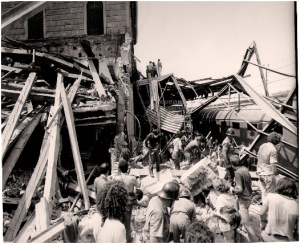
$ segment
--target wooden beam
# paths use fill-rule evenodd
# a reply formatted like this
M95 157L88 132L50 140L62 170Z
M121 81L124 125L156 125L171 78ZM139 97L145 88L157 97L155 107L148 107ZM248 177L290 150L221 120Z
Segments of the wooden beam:
M178 83L176 78L173 76L172 77L172 78L177 89L182 100L185 107L187 113L189 114L189 109L188 109L186 100Z
M79 87L82 77L81 75L74 83L70 90L68 94L68 97L73 101L75 97L77 91ZM46 130L50 128L50 127L54 121L56 117L56 115L60 112L63 105L62 103L62 101L57 109L56 107L56 110L54 114L45 129L46 129ZM67 86L66 90L68 88Z
M2 135L2 161L4 157L7 150L7 148L8 144L13 132L18 120L22 110L25 104L28 97L30 91L34 82L37 78L37 77L36 73L30 73L30 74L23 89L22 90L20 95L10 116L6 126Z
M88 60L90 70L93 77L93 81L94 79L96 89L99 95L100 98L102 95L106 96L106 94L103 86L100 79L99 74L98 74L94 64L92 60Z
M19 73L23 70L21 69L19 69L14 67L3 65L1 65L1 70L4 70L9 72L13 70L14 70L15 73Z
M65 228L64 218L63 220L63 218L53 225L36 236L31 239L32 240L26 241L29 243L49 243L59 235Z
M77 139L74 121L74 117L72 111L71 105L69 100L66 95L63 84L61 82L61 98L62 98L65 115L68 129L70 138L70 141L72 149L75 166L78 180L81 191L83 195L85 205L85 209L89 209L90 208L90 204L87 192L87 187L85 181L82 163Z
M40 101L49 102L53 103L54 101L54 95L50 94L41 93L31 92L29 95L29 99L31 100ZM17 98L20 96L21 92L22 91L18 91L6 89L1 89L1 96Z
M77 194L76 198L75 198L73 203L70 209L69 208L69 212L72 212L75 207L77 202L82 194L81 193L81 192ZM86 183L87 185L89 181L97 167L97 165L96 165L91 172L86 181Z
M45 197L42 197L39 203L35 205L36 217L36 233L38 234L50 227L50 211L48 202Z
M12 74L15 73L15 70L12 70L10 71L1 77L1 81L2 80L8 77Z
M243 61L253 65L259 67L263 69L265 69L272 72L285 76L290 77L296 77L295 75L291 75L279 72L275 70L271 69L268 68L254 63L250 62L246 60L243 60Z
M51 128L50 137L49 143L50 143L48 158L47 170L46 177L44 192L44 196L47 201L49 204L49 215L48 217L50 218L54 197L56 187L57 173L57 164L58 154L60 146L60 134L61 126L60 128L61 111L59 111L57 115L54 123ZM58 109L61 102L61 98L60 93L61 86L60 86L63 82L63 78L62 74L58 73L57 78L56 91L54 109L52 110L56 110Z
M12 150L2 169L2 186L4 187L6 183L8 178L12 171L19 157L30 137L35 128L38 124L40 120L42 115L42 111L40 111L31 121L30 123L22 133L19 140L18 141Z
M2 197L2 203L5 204L14 204L18 205L20 203L21 199L22 198L8 198Z
M37 189L40 186L41 182L45 175L45 167L47 163L49 148L50 144L48 140L49 133L45 133L44 136L41 149L40 154L38 161L31 178L28 184L26 189L26 193L24 194L12 220L8 229L4 237L4 241L12 241L15 237L17 233L31 203L31 200ZM60 127L65 122L63 117L60 122ZM50 114L53 114L53 111L50 110ZM72 100L70 96L70 103L74 100Z
M34 225L35 225L35 216L36 218L35 209L34 211L29 218L23 227L18 234L18 235L13 241L13 243L23 243L27 242L27 241L32 234L32 230Z

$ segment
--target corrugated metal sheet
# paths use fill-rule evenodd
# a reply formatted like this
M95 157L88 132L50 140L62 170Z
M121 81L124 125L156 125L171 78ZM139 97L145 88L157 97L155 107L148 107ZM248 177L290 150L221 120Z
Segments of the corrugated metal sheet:
M183 124L184 120L184 116L182 115L176 115L162 107L160 107L161 127L161 129L170 132L175 133L178 131L179 131ZM157 125L157 119L156 121L157 116L156 115L156 111L151 109L149 106L147 109L147 114L152 123L155 123L153 124Z

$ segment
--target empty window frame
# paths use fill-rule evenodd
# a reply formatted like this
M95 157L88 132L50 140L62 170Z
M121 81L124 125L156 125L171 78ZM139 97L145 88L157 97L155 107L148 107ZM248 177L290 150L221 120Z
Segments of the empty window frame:
M103 2L98 1L96 2L87 2L86 9L87 30L87 35L100 35L104 34L104 16L103 18L104 13L104 9Z
M37 39L44 38L44 12L42 11L32 17L28 19L28 39Z
M254 130L253 126L252 128L247 122L247 130ZM258 124L251 124L256 128L258 128Z
M236 129L240 129L240 123L234 122L232 122L232 128Z

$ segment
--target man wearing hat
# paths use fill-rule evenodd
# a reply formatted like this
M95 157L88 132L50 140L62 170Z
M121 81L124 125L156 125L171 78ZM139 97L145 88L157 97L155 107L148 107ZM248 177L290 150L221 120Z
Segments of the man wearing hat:
M170 223L170 231L173 232L174 242L175 243L180 243L180 235L183 240L185 237L185 233L188 226L191 223L196 219L196 212L194 203L192 202L190 198L190 194L189 190L181 187L180 190L179 196L179 200L175 202L171 212Z
M172 208L174 204L174 202L178 200L179 192L179 187L178 183L172 182L168 182L163 186L162 190L158 192L156 196L151 199L147 208L145 226L144 226L142 235L140 240L144 243L156 243L160 242L165 243L169 242L169 238L170 230L169 232L170 222L170 218L167 207Z
M144 141L144 145L149 149L149 173L151 177L154 177L153 172L153 168L155 162L156 164L156 171L160 170L159 169L158 161L159 153L159 145L160 147L159 140L160 140L159 135L160 137L159 132L157 129L153 129L153 132L147 135L147 136Z
M226 172L227 171L224 177L224 179L228 180L231 183L229 184L233 184L234 175L234 171L230 162L230 157L234 155L235 155L234 143L233 138L234 131L232 127L228 128L226 134L227 135L226 137L222 143L222 155L223 155L221 163L220 161L220 166L226 168Z

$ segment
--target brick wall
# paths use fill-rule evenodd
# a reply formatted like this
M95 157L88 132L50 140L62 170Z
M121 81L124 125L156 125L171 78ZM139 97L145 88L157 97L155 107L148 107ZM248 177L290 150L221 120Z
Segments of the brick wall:
M73 1L67 2L65 1L49 2L45 6L44 14L45 14L44 20L45 38L49 38L79 36L86 35L84 18L85 20L86 2ZM105 2L105 20L106 26L104 27L107 34L118 34L116 33L124 34L128 25L128 20L126 19L131 17L128 12L130 9L126 7L128 2L107 1L109 2ZM17 21L2 30L2 35L6 35L17 40L26 40L26 20L21 21ZM1 2L2 12L3 13L22 2Z

